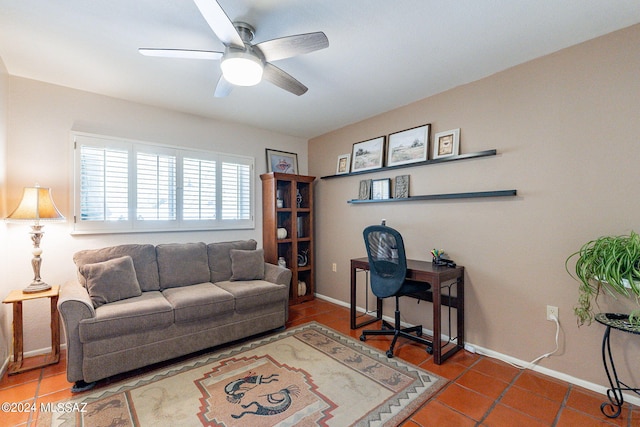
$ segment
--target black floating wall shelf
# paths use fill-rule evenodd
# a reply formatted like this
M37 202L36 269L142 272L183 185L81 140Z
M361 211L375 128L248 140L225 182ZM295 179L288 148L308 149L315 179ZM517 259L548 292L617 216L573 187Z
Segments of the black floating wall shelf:
M408 198L372 199L367 199L363 200L357 199L350 200L347 202L351 204L374 203L408 202L419 201L444 200L453 199L483 198L494 197L509 197L517 195L517 190L513 189L514 190L503 190L476 192L454 193L412 196Z
M329 179L360 175L381 172L405 168L430 165L440 164L469 159L493 156L497 156L497 151L494 149L487 150L478 152L463 154L455 156L434 159L413 163L394 166L383 167L369 170L337 175L330 175L321 177L321 179Z

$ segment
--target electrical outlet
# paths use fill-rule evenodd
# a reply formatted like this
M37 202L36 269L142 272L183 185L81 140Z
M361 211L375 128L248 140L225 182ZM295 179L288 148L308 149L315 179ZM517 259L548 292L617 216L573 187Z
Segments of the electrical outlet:
M333 272L337 272L337 265L338 264L334 263L332 265L332 270Z
M547 305L547 311L546 319L550 321L554 320L553 319L552 316L556 318L557 319L559 319L559 314L558 307Z

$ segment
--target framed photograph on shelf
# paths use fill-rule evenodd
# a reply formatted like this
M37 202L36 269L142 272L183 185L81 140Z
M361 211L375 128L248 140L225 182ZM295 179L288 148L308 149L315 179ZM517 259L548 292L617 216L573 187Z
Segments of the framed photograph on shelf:
M376 200L389 199L390 197L390 178L384 179L377 179L372 181L372 199Z
M395 177L394 198L398 199L403 198L409 198L409 175L401 175Z
M438 133L434 137L433 159L443 158L444 157L456 156L459 154L460 128Z
M298 162L297 153L293 153L270 149L266 149L267 172L275 172L291 174L298 174Z
M360 142L353 144L353 148L351 157L352 161L351 172L356 172L380 168L383 166L385 136L381 136L370 140Z
M387 162L386 166L393 166L413 163L427 160L428 154L428 148L431 124L426 124L421 126L390 134L389 137L387 151Z
M370 179L366 180L361 180L359 186L359 194L358 198L361 200L369 200L371 197L371 191L372 181L373 180Z
M336 171L336 175L347 174L349 173L350 169L350 154L345 154L338 156Z

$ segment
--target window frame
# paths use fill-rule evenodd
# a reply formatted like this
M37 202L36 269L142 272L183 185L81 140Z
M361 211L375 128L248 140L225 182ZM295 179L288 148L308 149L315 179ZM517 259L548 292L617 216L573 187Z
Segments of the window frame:
M73 192L71 209L73 213L73 227L72 234L97 234L188 231L255 229L255 188L255 158L241 155L133 140L73 131L71 135L74 169L71 177ZM126 150L128 154L128 220L108 220L86 221L81 220L81 184L80 180L81 162L81 149L82 145L118 150ZM161 155L175 155L176 175L176 220L140 220L136 219L137 201L137 152ZM183 164L184 158L215 162L216 219L183 219L183 213L183 177ZM249 166L249 218L228 220L222 218L222 182L221 175L223 161Z

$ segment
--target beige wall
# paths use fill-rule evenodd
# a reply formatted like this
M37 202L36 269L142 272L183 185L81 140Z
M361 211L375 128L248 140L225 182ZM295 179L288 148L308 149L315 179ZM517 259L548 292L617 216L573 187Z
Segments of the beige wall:
M5 98L7 105L7 142L6 182L1 175L2 195L7 194L7 205L11 210L16 206L24 186L31 186L35 183L50 187L56 204L67 218L72 217L71 205L72 151L69 131L74 130L137 140L254 156L256 168L256 226L255 230L72 236L70 222L47 224L41 246L43 250L42 279L52 284L61 284L75 276L72 254L78 250L124 243L151 243L200 241L209 242L252 238L262 242L261 197L259 174L266 172L265 147L298 153L301 171L306 173L307 157L306 140L272 132L136 104L125 101L15 77L8 77L6 86L0 81L0 106ZM20 289L28 285L33 277L31 265L31 243L26 225L0 223L1 234L7 237L0 240L2 259L0 297L4 298L11 289ZM48 301L38 300L24 305L25 329L25 351L36 351L49 346L48 315ZM10 306L1 305L0 355L4 361L11 342L10 326L11 318ZM3 115L0 107L0 152L4 148ZM5 167L2 161L0 171Z
M577 298L577 284L565 272L564 259L588 240L606 234L621 234L638 229L640 175L638 167L640 156L640 24L570 48L313 139L309 141L310 175L324 176L335 173L337 155L350 152L353 143L431 122L433 133L461 127L461 154L496 148L499 154L493 157L317 181L317 293L342 301L349 301L349 259L366 255L361 235L363 227L384 219L403 234L409 258L428 260L431 248L444 248L450 257L466 267L466 327L468 343L527 362L554 348L555 324L545 320L546 305L558 305L561 324L560 352L539 364L562 375L602 385L606 383L600 356L600 345L604 328L598 324L577 328L572 310ZM411 176L411 195L507 189L518 189L516 198L352 205L346 200L356 198L360 178L390 178L405 173ZM632 383L640 384L638 365L640 338L627 334L614 334L613 343L622 373L635 372ZM403 320L431 328L430 305L409 300L402 301ZM632 305L600 298L602 312L624 310ZM335 273L330 268L335 261L338 267Z

